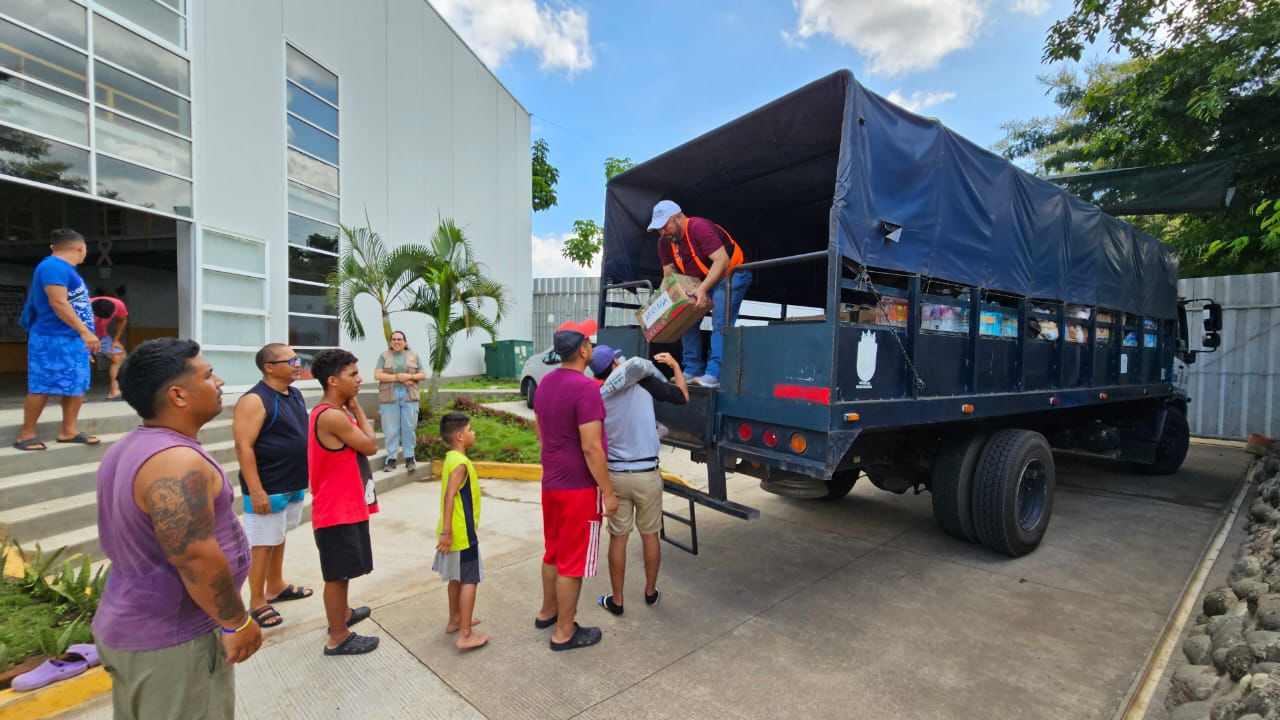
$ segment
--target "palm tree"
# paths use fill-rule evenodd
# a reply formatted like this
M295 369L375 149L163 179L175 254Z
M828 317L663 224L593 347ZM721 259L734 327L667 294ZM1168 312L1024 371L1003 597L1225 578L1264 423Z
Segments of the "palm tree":
M388 251L379 235L369 227L354 228L342 225L341 230L344 240L337 265L327 275L327 297L337 310L345 334L355 339L364 339L365 329L356 311L356 299L363 295L373 299L379 307L385 340L389 345L392 332L390 313L407 311L420 279L419 270L430 262L430 254L427 248L419 245L405 245Z
M509 310L504 286L486 276L487 268L475 260L472 247L464 232L449 218L441 220L426 249L431 258L419 274L422 280L408 309L427 315L429 334L428 358L431 371L429 383L429 403L436 403L440 375L450 361L453 341L459 332L471 336L477 329L487 333L491 339L496 339L496 327ZM486 300L496 306L491 318L486 316L482 307Z

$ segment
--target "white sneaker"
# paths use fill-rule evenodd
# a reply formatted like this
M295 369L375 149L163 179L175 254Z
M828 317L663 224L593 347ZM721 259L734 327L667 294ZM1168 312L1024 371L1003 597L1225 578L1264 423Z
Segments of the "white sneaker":
M710 388L718 388L720 385L718 378L710 375L703 375L689 382L699 386Z

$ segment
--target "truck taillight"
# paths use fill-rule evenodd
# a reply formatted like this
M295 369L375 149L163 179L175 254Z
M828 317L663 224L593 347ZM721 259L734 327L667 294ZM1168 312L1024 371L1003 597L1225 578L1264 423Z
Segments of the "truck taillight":
M740 440L744 442L751 440L753 433L752 429L749 423L743 422L738 425L737 433Z
M771 448L777 447L778 442L778 437L775 431L770 428L766 428L762 435L762 439L765 445Z
M790 434L789 445L792 451L798 454L803 454L807 449L807 439L799 432Z

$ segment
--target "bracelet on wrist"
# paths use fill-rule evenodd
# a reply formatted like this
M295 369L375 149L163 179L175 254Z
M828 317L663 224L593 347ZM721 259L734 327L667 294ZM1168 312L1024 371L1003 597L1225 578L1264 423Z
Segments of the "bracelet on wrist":
M233 630L229 630L221 627L219 628L222 633L227 635L236 634L246 629L253 621L251 615L248 615L245 622L239 627Z

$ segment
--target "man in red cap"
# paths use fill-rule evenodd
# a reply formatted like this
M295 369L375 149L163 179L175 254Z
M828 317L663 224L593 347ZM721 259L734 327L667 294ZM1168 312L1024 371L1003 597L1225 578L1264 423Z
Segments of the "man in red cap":
M583 578L595 575L602 519L617 511L618 501L608 474L606 441L603 428L605 409L598 385L583 373L593 357L590 337L598 331L596 321L588 319L580 323L566 322L554 333L553 348L563 361L560 367L543 378L535 398L536 425L541 445L542 476L542 500L545 550L542 569L543 602L534 622L539 630L555 626L549 643L553 652L596 645L602 637L599 627L581 627L574 621Z

